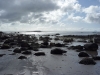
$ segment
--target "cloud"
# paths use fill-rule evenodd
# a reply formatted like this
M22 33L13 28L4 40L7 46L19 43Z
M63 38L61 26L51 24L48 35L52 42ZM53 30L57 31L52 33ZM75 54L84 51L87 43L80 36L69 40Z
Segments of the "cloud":
M90 6L86 8L83 9L83 12L87 14L86 15L84 19L84 21L88 22L89 23L99 23L100 25L100 6L92 6L94 5Z
M5 21L5 20L9 22L15 21L19 21L22 17L30 14L31 12L36 13L44 12L47 11L45 12L56 10L60 7L56 5L58 4L56 4L51 0L46 1L48 0L0 0L0 12L3 12L1 13L0 14L0 20ZM38 16L33 16L36 17Z
M6 25L10 26L11 25L12 27L10 28L8 29L13 29L11 28L13 27L14 27L18 30L19 30L18 27L22 30L34 29L44 29L49 28L47 29L48 31L51 27L51 30L58 28L61 29L61 28L64 29L64 27L68 26L70 29L70 24L72 27L71 23L72 24L74 25L79 24L84 22L85 24L92 23L99 23L100 25L100 6L96 6L92 5L88 7L82 7L82 6L79 2L79 0L0 0L0 25L2 25L2 26L1 30L3 28L7 28ZM30 26L31 25L33 26ZM24 26L24 29L23 28Z
M80 16L74 16L74 14L72 14L68 16L68 20L75 21L73 22L78 22L82 20L84 18Z

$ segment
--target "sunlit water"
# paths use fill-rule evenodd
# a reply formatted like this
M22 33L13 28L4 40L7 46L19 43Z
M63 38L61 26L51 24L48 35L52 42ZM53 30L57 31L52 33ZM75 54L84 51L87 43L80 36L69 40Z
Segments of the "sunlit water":
M7 54L5 55L4 56L0 58L0 75L100 75L100 61L96 61L97 64L95 65L85 65L79 64L79 61L83 58L78 57L78 53L80 53L75 51L76 50L69 50L65 47L61 47L61 49L65 50L68 52L63 55L54 55L50 54L51 49L55 48L56 47L51 48L40 48L39 51L41 52L45 52L46 56L38 56L40 57L34 56L35 51L32 51L32 55L27 56L28 58L29 59L22 60L16 59L21 55L23 54L10 55L8 55L12 53L12 51L4 50L0 50L1 55L2 54ZM35 35L34 34L40 35L51 34L55 34L60 32L21 32L21 34L31 34ZM83 45L86 43L80 42L72 42L74 43L69 43L69 46L76 45ZM79 32L80 34L78 35L84 35L82 34L86 35L93 34L95 33L83 33ZM99 48L97 52L97 53L94 54L99 55L100 55L100 46L99 44ZM63 32L62 34L60 33L61 35L66 34L68 35L72 33L68 33L64 32L66 33ZM62 41L52 41L54 42L58 42L62 43ZM73 32L72 35L75 34L79 34ZM9 50L13 50L15 49L11 49Z
M100 32L75 32L63 31L57 31L59 32L55 31L56 32L52 31L45 31L43 32L21 32L19 33L24 34L31 35L29 34L34 35L32 34L38 35L42 35L55 34L59 33L61 35L97 35L95 34L100 35Z

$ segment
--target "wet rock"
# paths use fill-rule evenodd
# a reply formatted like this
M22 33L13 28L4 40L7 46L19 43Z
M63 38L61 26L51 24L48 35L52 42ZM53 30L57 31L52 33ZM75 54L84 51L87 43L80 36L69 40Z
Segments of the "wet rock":
M40 48L49 48L49 46L47 46L42 44L41 46L40 44Z
M50 42L50 47L54 47L55 45L55 43Z
M84 49L88 51L88 50L91 51L97 51L98 47L98 44L94 43L90 44L86 44L84 45Z
M60 43L56 43L55 46L56 47L64 47L65 45Z
M15 41L12 39L8 39L6 40L5 40L4 44L9 44Z
M73 38L69 39L64 39L63 42L67 43L75 41L72 39Z
M58 48L56 48L52 50L51 49L51 54L52 54L63 55L61 54L68 52Z
M11 42L10 45L17 45L17 43L15 42Z
M39 51L39 49L38 48L34 48L33 51Z
M24 56L20 56L20 57L17 58L19 59L26 59L28 58Z
M100 56L96 56L91 58L95 59L93 60L100 60Z
M31 46L27 43L29 42L21 41L20 44L21 47L29 47Z
M80 57L89 57L89 55L85 52L81 52L77 55Z
M26 51L22 52L22 54L28 55L32 54L31 51Z
M82 51L83 47L84 46L78 45L73 48L75 49L81 49Z
M1 57L5 55L7 54L0 54L0 58Z
M76 52L80 52L85 50L77 49Z
M1 47L1 49L10 49L11 48L10 45L6 44L3 44Z
M15 55L17 53L10 53L12 54L8 54L11 55Z
M13 52L17 53L21 53L21 50L18 48L16 48L16 50L15 48Z
M97 63L91 58L83 58L79 63L79 64L90 65L95 65Z
M57 37L53 39L57 41L58 40L61 40Z
M75 46L71 46L67 49L72 49L83 50L83 46L79 45Z
M39 52L34 54L36 56L45 56L45 53L43 52Z
M26 47L21 47L20 49L21 51L25 51L29 49Z
M50 44L46 41L45 40L42 44L46 46L48 46Z
M28 46L28 50L33 50L34 48L30 46L29 48Z

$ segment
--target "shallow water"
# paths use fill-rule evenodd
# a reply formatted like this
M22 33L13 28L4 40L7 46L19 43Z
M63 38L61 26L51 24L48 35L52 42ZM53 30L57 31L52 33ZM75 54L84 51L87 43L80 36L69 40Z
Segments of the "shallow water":
M34 54L28 56L27 55L28 59L22 60L16 59L22 54L12 55L8 55L13 52L6 50L0 50L1 55L2 53L7 54L2 57L0 57L0 75L12 75L10 74L15 75L100 75L100 70L99 72L100 65L100 61L96 61L97 64L95 65L84 65L77 63L83 58L79 58L78 56L78 52L77 52L74 50L69 50L65 47L60 47L68 52L63 55L54 55L50 54L51 49L49 48L40 48L39 51L41 52L45 52L46 54L46 56L34 56L35 51L31 52ZM68 45L84 45L84 43L74 42L71 44ZM100 55L100 46L98 50L98 55Z
M35 35L33 34L38 35L50 35L59 33L61 35L96 35L94 34L100 35L100 32L81 32L73 31L75 32L70 31L72 32L66 31L45 31L41 32L20 32L20 34L22 34L33 35L31 34Z

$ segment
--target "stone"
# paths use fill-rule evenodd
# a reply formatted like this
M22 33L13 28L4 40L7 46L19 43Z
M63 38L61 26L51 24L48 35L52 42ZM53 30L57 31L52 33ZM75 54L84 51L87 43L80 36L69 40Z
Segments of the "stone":
M20 57L17 58L19 59L26 59L28 58L24 56L20 56Z
M84 45L84 49L88 51L97 51L98 47L98 44L94 43L90 44L86 44Z
M51 54L52 54L63 55L61 54L68 52L58 48L56 48L52 50L51 49Z
M34 54L36 56L45 56L45 53L43 52L39 52Z
M89 55L85 52L81 52L77 55L80 57L89 57Z
M79 63L79 64L90 65L95 65L97 63L91 58L83 58Z

